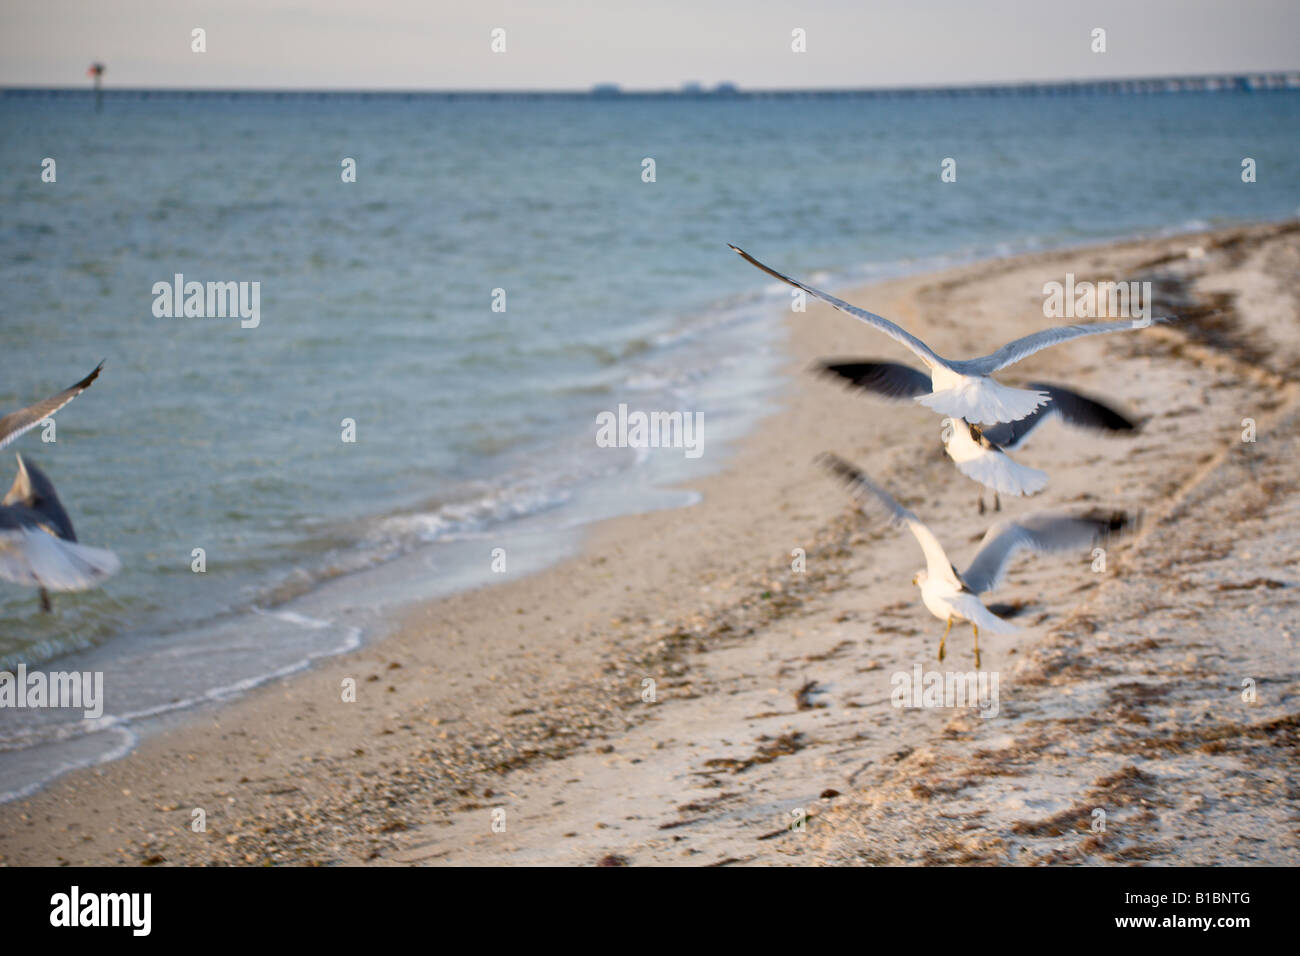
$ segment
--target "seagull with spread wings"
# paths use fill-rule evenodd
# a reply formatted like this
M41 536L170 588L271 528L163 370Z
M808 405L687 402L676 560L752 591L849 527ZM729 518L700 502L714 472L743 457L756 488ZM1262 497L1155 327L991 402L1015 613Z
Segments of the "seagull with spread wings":
M0 418L0 448L5 447L26 432L35 427L72 401L95 381L104 365L102 360L92 372L75 384L52 396Z
M1024 549L1045 552L1059 552L1088 547L1135 526L1135 519L1122 512L1076 516L1064 513L1038 513L1015 521L1003 520L987 531L973 560L963 572L957 570L930 529L854 465L828 452L818 461L846 483L854 497L863 502L864 512L870 505L887 513L892 524L905 524L920 544L926 560L926 568L918 572L912 582L920 587L923 604L936 617L947 622L938 653L939 660L944 660L946 639L954 620L968 620L973 626L975 666L981 666L978 639L980 628L996 633L1015 633L1019 628L988 610L978 596L997 588L1013 555Z
M1000 510L1000 495L1033 495L1047 484L1046 472L1016 463L1008 454L1024 446L1031 432L1050 418L1057 417L1075 427L1114 434L1135 432L1139 425L1100 401L1058 385L1031 382L1028 387L1046 394L1049 401L1018 421L983 427L960 418L945 419L942 435L945 450L960 472L994 491L994 510ZM928 394L931 386L930 376L920 370L903 364L869 359L849 359L819 362L818 371L839 378L853 387L890 400L899 401ZM978 504L980 514L985 510L982 492Z
M42 611L51 611L50 591L77 591L93 587L120 569L120 561L110 550L78 544L76 533L51 481L42 469L18 456L18 473L10 490L0 502L0 578L39 589Z
M917 355L929 370L929 388L925 394L916 396L916 400L948 417L965 419L976 424L995 424L1023 419L1051 398L1041 390L1016 388L1000 384L992 378L992 374L1046 348L1080 337L1145 327L1153 322L1171 321L1166 318L1126 320L1049 328L1015 340L986 356L967 360L946 359L940 356L925 343L889 320L777 272L732 244L732 249L748 262L764 272L821 300L879 330Z
M89 588L119 570L120 562L112 552L79 544L71 522L48 476L35 465L27 462L19 454L17 475L10 490L0 502L0 578L39 588L42 611L51 611L50 590L69 591ZM92 372L73 385L52 396L0 418L0 449L52 416L88 388L98 377L104 365L102 360Z

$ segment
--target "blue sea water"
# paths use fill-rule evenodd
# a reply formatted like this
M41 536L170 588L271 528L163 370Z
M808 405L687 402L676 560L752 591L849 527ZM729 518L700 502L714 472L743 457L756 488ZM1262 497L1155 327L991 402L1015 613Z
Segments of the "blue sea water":
M687 503L690 493L662 489L720 465L727 443L767 408L781 352L780 308L790 299L726 248L732 241L785 270L832 286L1009 252L1295 215L1300 204L1300 92L1051 97L988 95L907 99L742 97L108 96L100 113L87 98L0 94L0 413L68 385L106 358L101 381L57 416L57 443L31 432L12 448L44 466L59 488L83 542L115 549L125 569L100 590L56 597L56 614L40 614L35 593L0 581L0 665L106 671L108 718L90 726L64 712L0 711L0 796L22 792L61 769L123 752L144 722L204 700L220 699L376 634L387 612L411 600L491 581L491 549L508 544L508 574L525 573L577 548L583 524L607 515ZM618 406L705 412L707 449L701 458L595 447L595 415ZM156 317L153 286L180 273L188 280L260 282L260 325L244 329L237 319ZM940 161L957 160L957 182L940 182ZM1257 161L1257 182L1241 182L1242 157ZM44 158L56 160L57 182L41 181ZM356 183L341 181L343 159L356 160ZM206 572L192 571L194 548L205 550ZM342 441L344 419L356 422L356 442ZM644 159L654 159L655 181L643 181ZM493 311L495 289L505 290L505 311Z

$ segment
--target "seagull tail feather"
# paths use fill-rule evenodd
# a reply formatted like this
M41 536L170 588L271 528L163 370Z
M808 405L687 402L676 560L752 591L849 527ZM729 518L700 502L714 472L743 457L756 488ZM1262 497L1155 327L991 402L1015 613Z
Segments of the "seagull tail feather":
M1004 453L990 451L966 461L954 461L958 469L969 478L1001 494L1011 496L1034 495L1047 485L1048 477L1045 472L1017 463Z
M991 633L1005 634L1009 635L1019 633L1022 629L1013 623L995 615L981 602L972 594L967 606L962 608L967 618L980 628Z
M1044 392L1007 386L986 377L964 377L960 384L915 397L917 401L946 416L963 418L970 422L989 425L1019 420L1031 414L1034 410L1050 401L1050 396Z

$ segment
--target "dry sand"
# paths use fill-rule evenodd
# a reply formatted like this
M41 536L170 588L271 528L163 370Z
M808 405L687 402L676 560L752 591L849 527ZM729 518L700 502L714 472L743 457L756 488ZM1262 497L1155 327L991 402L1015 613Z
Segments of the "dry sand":
M895 671L972 669L969 628L954 628L944 666L933 660L942 626L922 608L910 578L923 561L910 535L862 515L811 459L825 449L855 460L931 524L960 567L994 516L976 513L979 490L941 455L938 419L927 409L884 406L806 373L817 356L910 358L882 336L819 304L788 320L791 362L779 409L735 449L724 471L698 483L699 506L611 521L595 529L582 556L534 576L418 607L389 638L193 718L115 763L67 775L33 797L0 807L0 860L12 864L372 863L401 864L1296 863L1300 540L1300 403L1292 380L1300 362L1300 224L1288 223L1026 256L880 284L846 296L911 328L947 355L975 354L1044 325L1041 288L1050 279L1150 279L1187 320L1176 325L1083 340L1024 361L1005 380L1049 379L1107 396L1148 422L1135 438L1092 437L1050 422L1017 458L1051 474L1043 495L1003 502L1005 515L1064 505L1141 509L1144 530L1109 549L1105 573L1092 571L1091 554L1020 558L993 601L1023 603L1022 634L982 640L984 670L999 675L999 714L986 720L969 708L894 709L889 700ZM342 703L340 683L355 677L359 700ZM1257 442L1242 443L1243 418L1257 422ZM206 811L206 832L191 831L193 809ZM806 572L791 570L793 549L805 550ZM643 700L644 680L655 681L656 701Z

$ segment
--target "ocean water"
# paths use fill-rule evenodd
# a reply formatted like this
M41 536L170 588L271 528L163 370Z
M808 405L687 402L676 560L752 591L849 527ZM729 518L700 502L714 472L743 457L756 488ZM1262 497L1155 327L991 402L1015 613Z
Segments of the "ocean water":
M505 547L507 576L538 568L579 547L583 525L610 514L690 504L689 479L723 464L728 442L771 406L787 295L726 249L732 241L776 266L831 286L1010 252L1295 215L1300 204L1300 92L879 99L770 97L680 98L110 95L97 114L88 98L0 94L0 413L66 386L106 358L101 381L57 416L57 443L32 432L13 445L53 477L84 542L115 549L125 568L101 590L55 597L55 614L40 614L35 593L0 581L0 666L105 671L107 717L92 724L67 711L0 711L0 797L25 792L65 768L123 753L145 727L205 700L218 700L374 636L391 610L413 600L494 581L492 549ZM705 413L704 455L595 447L595 416L622 403L636 409ZM242 329L237 318L158 318L152 286L181 273L186 280L260 282L260 325ZM943 158L957 159L957 183L939 181ZM1256 159L1258 182L1241 183L1241 159ZM343 158L356 160L356 183L341 181ZM56 161L57 182L40 180L45 157ZM192 571L194 548L206 551L206 572ZM643 159L655 160L655 182L643 182ZM344 419L355 421L356 442L342 441ZM7 487L14 460L2 459L0 481ZM505 290L505 311L493 311L495 289Z

